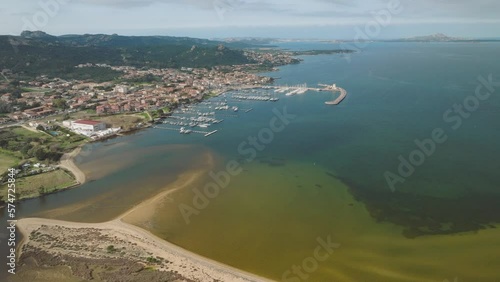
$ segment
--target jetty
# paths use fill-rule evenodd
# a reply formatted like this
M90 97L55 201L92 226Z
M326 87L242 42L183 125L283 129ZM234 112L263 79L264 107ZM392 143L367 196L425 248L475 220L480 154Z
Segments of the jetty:
M347 95L347 91L344 89L340 87L338 87L334 84L335 85L332 85L331 91L338 92L336 91L340 92L340 94L335 100L331 101L325 102L325 104L330 105L337 105L341 103L346 97Z
M285 96L290 96L299 94L303 94L308 91L321 92L327 91L336 92L340 92L340 96L335 99L336 100L325 102L325 104L330 105L337 105L341 103L345 99L347 95L347 91L343 88L339 87L335 84L331 85L320 84L318 85L322 87L309 87L305 84L300 85L292 86L285 85L287 86L263 86L262 89L275 89L275 93L281 93L288 92Z
M210 131L212 132L202 131L192 130L184 131L183 133L183 131L176 128L161 127L157 126L153 126L154 129L158 129L165 130L174 131L186 134L193 133L202 134L206 137L207 137L214 134L218 132L218 130Z
M214 134L218 132L218 130L214 130L214 131L209 132L204 135L204 137L207 137Z

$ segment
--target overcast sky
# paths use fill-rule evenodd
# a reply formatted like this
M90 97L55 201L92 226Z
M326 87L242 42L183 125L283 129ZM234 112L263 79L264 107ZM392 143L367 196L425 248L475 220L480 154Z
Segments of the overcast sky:
M55 35L75 33L115 33L127 35L168 35L201 37L205 38L224 37L263 37L353 39L359 31L372 32L372 37L381 38L405 37L430 34L440 32L453 36L472 37L500 37L500 1L495 0L303 0L145 0L2 0L0 4L0 34L18 34L23 30L41 30ZM377 23L375 15L384 15Z

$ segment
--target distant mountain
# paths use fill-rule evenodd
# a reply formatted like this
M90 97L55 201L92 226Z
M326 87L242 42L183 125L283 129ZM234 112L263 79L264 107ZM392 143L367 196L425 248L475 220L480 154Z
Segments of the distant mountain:
M309 42L332 43L338 43L340 40L326 39L315 39L307 38L309 39L297 38L272 38L250 37L230 37L232 38L216 39L222 41L229 43L241 43L259 47L276 47L274 46L268 46L271 44L281 43L302 42Z
M263 38L243 37L231 37L233 38L216 39L214 40L222 41L228 43L241 43L250 45L255 46L259 46L264 47L262 46L274 43L278 41L278 39L272 38Z
M231 44L231 42L226 42L213 40L184 37L160 36L123 36L115 34L110 35L102 34L91 34L77 35L73 34L57 36L53 36L41 31L23 31L19 37L30 39L41 39L48 42L59 43L77 46L101 46L124 47L131 46L154 45L187 45L191 46L196 45L216 46L223 43L232 48L239 48L252 47L251 44Z
M55 36L50 35L42 31L24 31L21 33L21 37L26 38L42 38L46 39L51 38L55 38Z
M450 37L446 35L441 33L425 36L420 36L408 38L400 39L401 41L422 42L445 42L460 41L464 41L469 39L454 37Z
M252 63L242 50L230 48L231 44L203 39L180 37L158 36L127 36L96 34L53 36L40 31L25 31L19 36L0 36L0 69L9 69L16 73L20 73L26 76L33 76L43 74L54 76L60 76L74 71L76 65L87 63L102 63L112 65L128 65L138 67L174 68L187 67L210 67L222 65L232 65Z

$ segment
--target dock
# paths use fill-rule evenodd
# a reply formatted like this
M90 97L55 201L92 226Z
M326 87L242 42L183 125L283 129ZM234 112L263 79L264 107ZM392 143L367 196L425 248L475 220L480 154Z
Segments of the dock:
M206 137L207 137L214 134L218 132L218 130L210 131L212 132L203 131L191 130L192 133L202 134ZM174 128L170 128L164 127L155 126L152 128L156 129L167 130L179 132L179 129Z
M347 95L347 91L345 89L338 87L336 87L336 91L339 91L340 93L339 97L336 99L332 101L325 102L325 104L330 105L337 105L341 103L346 97Z
M337 105L341 103L345 99L347 95L347 91L340 87L336 86L336 84L331 85L319 84L323 88L317 87L309 87L305 84L301 85L293 86L264 86L261 88L268 89L275 89L275 92L280 93L288 92L286 96L298 95L303 94L308 91L319 92L329 91L334 92L340 92L340 96L335 99L336 100L325 102L325 104L330 105Z
M204 136L205 137L207 137L214 134L218 132L218 130L214 130L214 131L206 133Z

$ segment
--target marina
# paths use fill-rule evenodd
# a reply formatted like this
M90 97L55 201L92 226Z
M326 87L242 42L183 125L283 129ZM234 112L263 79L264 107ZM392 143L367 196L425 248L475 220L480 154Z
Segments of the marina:
M347 91L343 88L339 87L335 84L330 85L322 84L318 84L323 88L317 87L308 87L306 83L294 86L264 86L263 89L274 89L275 93L286 93L285 95L287 96L300 95L305 93L309 91L318 92L330 91L335 93L336 92L340 92L340 96L335 99L336 100L325 102L325 104L330 105L337 105L341 103L345 99L347 95Z
M246 114L254 110L253 104L261 102L278 102L280 99L276 94L288 96L300 95L310 91L313 92L323 92L328 91L341 93L335 100L324 102L328 105L339 105L346 97L348 92L344 89L339 87L335 84L331 85L319 84L320 87L308 87L307 84L300 84L295 86L263 86L252 88L245 88L225 91L215 98L195 104L185 105L173 111L171 115L158 120L156 123L170 126L172 127L161 127L155 126L154 128L176 131L184 135L188 135L192 133L202 134L207 137L218 132L219 128L209 132L203 130L214 127L223 122L225 118L237 118L242 114ZM201 130L194 130L199 127Z
M171 128L155 126L152 128L156 129L165 130L176 131L180 133L181 134L192 134L190 133L202 134L206 137L207 137L214 134L218 132L218 130L214 130L209 132L207 131L201 131L193 130L182 128L179 129L175 128Z

